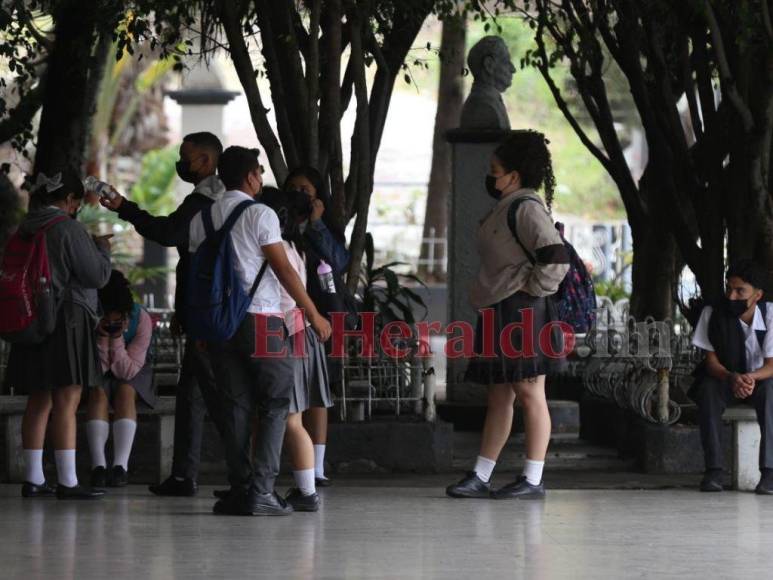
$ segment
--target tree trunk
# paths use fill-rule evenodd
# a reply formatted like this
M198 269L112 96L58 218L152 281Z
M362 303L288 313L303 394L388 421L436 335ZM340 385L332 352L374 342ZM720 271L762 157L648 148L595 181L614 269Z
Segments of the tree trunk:
M659 219L661 225L651 224L642 228L632 228L633 248L633 265L632 274L633 290L630 303L630 314L637 320L644 320L648 315L659 321L672 318L674 313L674 287L676 280L675 266L676 262L677 248L673 237Z
M71 168L78 172L82 171L98 84L93 77L103 69L98 60L108 56L102 51L94 52L99 10L97 0L70 0L62 2L55 16L55 39L45 76L42 112L38 134L35 161L35 172L55 173L65 168Z
M466 31L465 22L458 19L448 19L443 22L440 52L440 69L438 99L433 140L433 155L427 196L423 238L442 238L446 236L448 212L447 203L451 188L452 160L452 152L449 144L445 138L445 133L450 129L458 127L463 103L463 74L466 40ZM418 273L426 279L430 277L440 280L445 279L445 272L435 268L435 264L428 265L424 260L430 259L430 245L422 242L420 251L421 265ZM435 260L442 261L446 256L445 245L436 245L432 253Z

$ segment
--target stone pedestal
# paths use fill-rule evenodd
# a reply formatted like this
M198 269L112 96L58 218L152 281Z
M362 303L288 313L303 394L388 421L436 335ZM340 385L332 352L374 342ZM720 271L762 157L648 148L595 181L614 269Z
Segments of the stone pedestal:
M469 303L469 290L478 273L479 263L476 240L476 235L480 220L493 206L495 202L485 191L485 177L488 172L493 152L510 131L455 129L448 132L446 136L452 148L453 160L452 189L449 199L448 242L448 322L465 321L475 326L477 313ZM479 402L485 399L486 390L477 385L464 384L463 375L468 363L465 359L448 358L447 363L447 400L455 402Z

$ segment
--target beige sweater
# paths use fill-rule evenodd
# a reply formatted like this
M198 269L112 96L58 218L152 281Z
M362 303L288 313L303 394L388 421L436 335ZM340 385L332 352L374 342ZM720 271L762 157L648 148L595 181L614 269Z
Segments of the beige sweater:
M532 189L521 189L502 198L482 220L477 235L477 244L481 262L479 274L470 291L470 302L476 308L491 306L520 291L539 297L554 294L568 271L568 253L541 198ZM515 239L507 223L508 210L511 203L519 196L529 196L537 200L524 202L519 207L516 216L516 227L521 241L537 262L532 266L527 255Z

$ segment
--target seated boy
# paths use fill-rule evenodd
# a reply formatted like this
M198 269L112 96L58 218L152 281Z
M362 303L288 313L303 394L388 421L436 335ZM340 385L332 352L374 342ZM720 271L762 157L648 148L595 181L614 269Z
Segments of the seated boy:
M698 404L699 423L705 458L705 473L699 489L707 492L722 491L723 457L721 443L721 416L728 405L743 403L754 405L761 430L759 464L762 475L755 493L768 495L773 494L773 333L767 331L773 327L773 304L762 301L766 273L749 260L741 260L731 265L726 274L726 295L717 307L706 306L702 312L692 340L693 344L706 352L705 361L695 370L696 379L689 396Z

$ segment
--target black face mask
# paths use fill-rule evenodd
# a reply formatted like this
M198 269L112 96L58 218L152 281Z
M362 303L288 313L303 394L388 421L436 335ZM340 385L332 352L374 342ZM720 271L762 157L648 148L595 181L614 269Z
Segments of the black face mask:
M723 301L723 305L726 312L732 316L739 317L749 309L748 301L743 299L733 300L725 297Z
M190 162L184 159L180 159L180 160L176 162L176 170L177 174L182 181L193 184L197 183L197 175L192 171L190 166Z
M496 184L497 178L491 175L486 175L485 181L485 185L487 193L494 199L499 200L502 195L502 191L496 188Z
M306 219L310 216L312 209L312 203L309 195L305 192L298 190L285 191L285 193L298 219L302 221Z
M112 335L117 334L122 331L123 327L123 322L114 322L104 326L104 328L107 333Z

